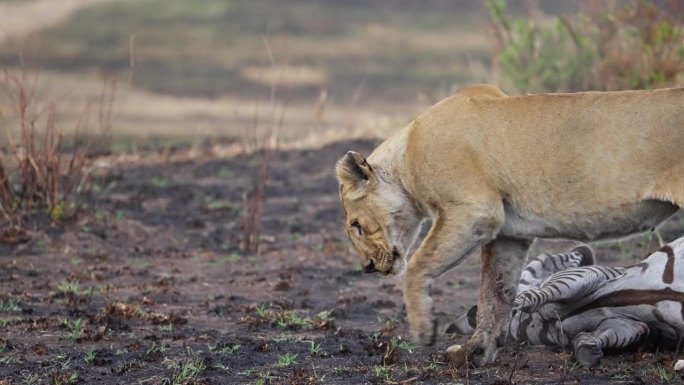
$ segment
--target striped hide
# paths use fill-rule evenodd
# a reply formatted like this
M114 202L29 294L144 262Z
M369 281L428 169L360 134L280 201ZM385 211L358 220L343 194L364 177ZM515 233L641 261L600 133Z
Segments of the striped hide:
M517 340L536 345L571 346L577 361L586 366L595 366L601 359L605 348L620 349L642 340L647 336L665 348L679 348L684 336L684 236L661 248L636 265L616 268L593 265L593 255L588 247L583 246L563 254L543 254L531 260L524 268L518 289L508 330L509 335ZM446 331L470 334L474 329L476 308L472 308L467 314L459 317Z

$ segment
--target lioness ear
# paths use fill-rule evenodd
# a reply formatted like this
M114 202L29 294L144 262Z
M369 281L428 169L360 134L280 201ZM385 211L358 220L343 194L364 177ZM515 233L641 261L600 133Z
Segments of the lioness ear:
M337 178L340 184L344 186L349 186L352 190L356 190L363 195L368 184L374 179L373 170L364 157L358 153L353 151L350 151L337 162L336 169Z

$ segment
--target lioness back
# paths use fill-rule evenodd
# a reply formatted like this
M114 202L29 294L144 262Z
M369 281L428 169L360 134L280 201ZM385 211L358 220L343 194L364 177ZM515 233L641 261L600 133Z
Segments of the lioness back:
M505 199L508 220L534 221L538 227L530 230L529 236L544 236L547 231L570 234L565 236L585 239L644 230L660 221L684 202L684 157L680 155L684 144L684 88L647 91L593 92L566 94L546 94L509 97L493 86L474 86L466 89L436 105L420 116L408 127L406 157L408 168L415 171L415 179L408 183L416 187L446 178L472 184L483 183ZM640 223L640 228L611 229L599 218L620 210ZM453 191L439 191L439 187L432 187L435 199L451 195ZM552 215L564 223L543 223L547 213ZM671 204L648 203L647 200L660 200ZM642 219L656 212L652 221ZM578 222L573 230L567 227L574 221ZM444 187L454 190L449 183Z

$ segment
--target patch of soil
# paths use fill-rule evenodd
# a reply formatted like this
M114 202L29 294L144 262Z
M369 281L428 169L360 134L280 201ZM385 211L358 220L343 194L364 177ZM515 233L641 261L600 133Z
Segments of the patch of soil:
M318 149L274 152L264 212L261 250L257 256L240 253L243 194L251 188L257 158L245 156L216 156L209 150L182 150L169 154L144 154L110 159L110 168L87 199L87 208L72 222L29 231L21 241L0 246L0 383L197 384L548 384L553 383L586 384L618 383L630 384L682 383L682 378L670 369L677 358L673 353L640 350L609 354L598 369L579 368L567 352L541 347L529 347L511 342L501 349L496 365L481 369L449 367L441 352L451 344L465 342L464 337L450 339L441 333L434 347L417 347L407 342L407 326L398 281L362 274L341 228L342 216L333 170L336 159L351 148L368 155L376 142L361 140L337 143ZM438 319L445 326L477 301L479 258L472 257L435 283L433 293ZM653 238L643 237L596 246L601 263L630 264L658 247ZM683 217L678 214L661 229L667 241L681 233ZM568 244L537 243L536 249L566 248Z

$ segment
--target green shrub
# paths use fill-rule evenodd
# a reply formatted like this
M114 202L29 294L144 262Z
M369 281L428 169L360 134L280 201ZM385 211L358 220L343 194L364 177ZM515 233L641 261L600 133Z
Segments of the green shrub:
M496 42L494 60L502 75L520 92L556 92L588 90L639 89L675 85L684 70L682 63L684 56L684 27L681 20L672 16L676 12L659 6L648 0L634 0L616 8L609 7L590 10L572 18L556 17L552 19L513 17L507 11L505 0L487 0L487 8L493 23Z

